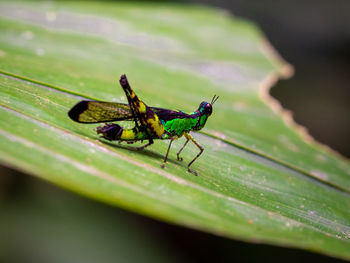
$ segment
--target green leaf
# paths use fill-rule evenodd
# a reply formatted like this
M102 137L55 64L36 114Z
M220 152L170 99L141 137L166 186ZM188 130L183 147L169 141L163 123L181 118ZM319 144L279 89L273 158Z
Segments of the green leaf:
M256 27L251 23L232 17L225 12L201 7L161 4L96 3L92 2L65 3L13 3L1 2L0 7L0 137L0 162L90 197L166 221L237 239L303 248L350 260L350 166L347 160L316 142L298 127L267 93L268 89L279 77L290 75L291 68L277 56ZM142 152L129 151L127 146L100 140L92 128L97 126L73 123L67 116L69 109L82 98L126 102L125 96L117 83L122 73L126 73L135 92L149 105L192 111L204 100L210 100L214 94L221 96L203 132L194 135L206 151L193 165L200 175L196 177L186 171L186 165L199 151L193 144L184 150L182 163L176 160L176 153L184 142L183 138L174 144L165 170L160 168L169 142L159 141Z

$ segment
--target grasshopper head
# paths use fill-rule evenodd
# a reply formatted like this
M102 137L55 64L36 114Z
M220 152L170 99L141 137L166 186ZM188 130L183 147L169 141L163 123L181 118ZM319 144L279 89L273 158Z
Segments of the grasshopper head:
M211 103L206 102L204 101L200 104L198 109L197 111L199 114L197 125L195 126L195 130L199 130L203 128L208 118L212 113L212 106L218 98L215 94L211 102Z
M202 113L201 114L201 116L206 115L208 118L212 113L212 105L216 102L219 97L215 95L214 96L211 102L212 103L210 103L203 101L200 105L198 109L198 112Z
M203 101L200 105L198 109L198 110L201 114L202 115L210 116L212 113L212 105L210 103Z

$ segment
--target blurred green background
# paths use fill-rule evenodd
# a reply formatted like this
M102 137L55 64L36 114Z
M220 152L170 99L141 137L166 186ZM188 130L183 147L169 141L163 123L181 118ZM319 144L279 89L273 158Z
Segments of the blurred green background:
M213 262L256 262L262 260L273 262L315 261L320 262L342 262L331 258L300 250L239 242L184 228L167 224L93 201L63 190L47 183L5 167L0 167L0 262ZM283 58L295 67L296 73L292 79L281 81L272 89L272 95L279 99L284 107L292 110L298 123L305 125L316 139L329 145L346 156L350 156L349 132L350 122L349 114L350 52L350 1L268 1L209 1L195 0L188 2L226 8L235 15L254 20L262 29Z

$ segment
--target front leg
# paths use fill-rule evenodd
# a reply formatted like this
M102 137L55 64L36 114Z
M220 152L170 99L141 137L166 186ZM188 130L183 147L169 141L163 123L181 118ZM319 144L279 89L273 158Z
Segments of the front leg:
M197 155L187 166L189 172L194 174L196 176L198 175L197 172L191 169L190 168L190 167L197 158L203 153L204 149L198 142L196 142L194 138L188 133L184 133L184 135L187 139L192 141L200 150L200 151Z

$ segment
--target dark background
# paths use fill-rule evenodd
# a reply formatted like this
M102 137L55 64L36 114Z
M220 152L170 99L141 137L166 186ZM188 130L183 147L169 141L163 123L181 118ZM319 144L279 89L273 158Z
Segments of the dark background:
M332 258L300 250L239 242L184 228L167 224L84 198L8 168L0 167L0 262L132 262L255 262L259 261L278 262L341 262ZM274 1L270 0L252 1L237 0L231 1L209 1L195 0L191 3L203 3L229 9L234 15L250 19L256 22L283 58L295 67L296 73L292 79L281 81L272 89L272 95L279 99L284 107L292 110L298 123L305 125L316 139L329 145L346 156L350 156L349 141L349 121L350 41L350 1L312 1Z
M350 158L350 120L349 116L350 110L350 1L344 0L320 0L292 1L282 0L278 1L268 0L255 1L237 0L228 1L224 0L213 1L203 0L191 0L195 3L204 3L209 5L228 9L236 16L247 18L257 23L273 45L285 60L295 67L295 75L290 79L281 81L271 90L271 94L281 102L284 107L293 111L295 120L308 128L312 136L321 142L330 146L344 155Z

